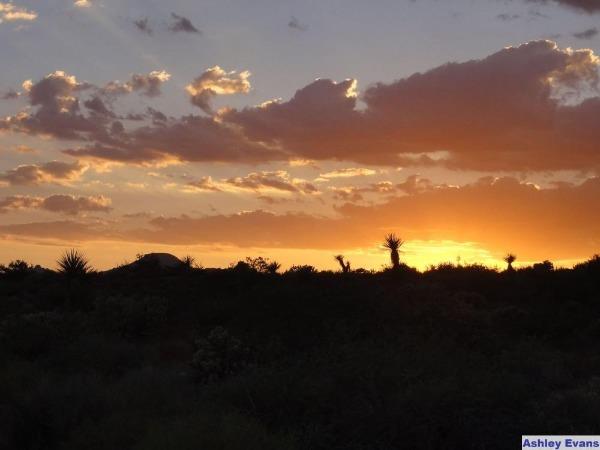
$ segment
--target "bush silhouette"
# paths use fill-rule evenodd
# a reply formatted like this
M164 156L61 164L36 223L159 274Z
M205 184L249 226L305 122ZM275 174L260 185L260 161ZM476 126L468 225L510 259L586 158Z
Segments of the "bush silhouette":
M570 434L594 434L600 425L600 360L596 357L600 328L600 256L569 269L553 268L549 261L514 270L509 277L502 271L475 264L439 264L421 272L402 264L382 271L317 271L313 266L295 265L280 276L270 275L267 258L240 262L239 269L182 270L180 265L149 270L136 266L96 273L84 281L17 263L3 268L0 277L0 448L24 450L79 450L175 448L366 450L407 448L415 450L446 448L504 450L514 445L514 436L532 429L548 435L565 429Z
M82 277L88 274L93 270L87 258L81 253L75 249L72 249L65 252L61 258L57 262L59 268L59 272L70 277Z

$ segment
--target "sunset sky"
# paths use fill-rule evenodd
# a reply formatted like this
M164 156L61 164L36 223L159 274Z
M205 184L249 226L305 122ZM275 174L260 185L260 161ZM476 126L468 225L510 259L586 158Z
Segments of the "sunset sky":
M81 248L98 270L108 268L152 251L194 256L204 266L225 266L246 256L271 257L284 265L311 264L324 269L337 267L333 255L343 253L355 267L379 269L390 261L381 243L386 233L395 232L406 241L401 258L419 268L445 261L499 265L507 252L516 253L521 265L549 259L565 267L600 252L600 0L254 0L77 0L0 0L0 264L17 258L50 267L67 247Z

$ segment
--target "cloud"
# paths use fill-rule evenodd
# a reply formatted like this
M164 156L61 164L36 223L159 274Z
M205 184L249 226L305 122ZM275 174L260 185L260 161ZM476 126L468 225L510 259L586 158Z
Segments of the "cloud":
M55 71L37 82L29 80L22 83L31 108L20 113L0 121L0 128L8 128L30 134L42 134L67 139L81 138L83 133L100 133L103 124L90 120L81 114L79 100L77 95L83 91L91 88L90 84L78 82L77 78L62 71Z
M4 22L25 21L31 21L36 20L38 16L36 12L17 6L12 3L0 2L0 23Z
M134 75L128 83L112 82L100 90L63 72L56 72L35 83L23 83L31 107L0 121L0 128L84 142L65 148L65 153L80 157L135 164L166 164L184 161L208 161L252 163L285 160L337 160L365 164L399 166L439 166L459 170L497 171L600 170L600 129L595 125L600 112L598 58L591 49L562 49L550 41L534 41L515 47L507 47L485 58L458 63L450 63L388 83L378 83L368 87L358 100L356 80L335 81L319 79L300 89L287 101L276 100L241 109L223 108L212 117L190 115L173 119L158 111L129 115L147 123L137 128L126 126L111 113L111 97L136 90L148 96L158 95L161 84L170 76L165 72L153 72L149 75ZM212 114L210 102L215 95L250 91L249 73L226 72L213 66L187 87L193 103ZM81 108L79 96L88 95Z
M109 212L111 209L111 201L109 198L102 196L77 197L69 195L53 195L46 198L41 203L40 208L48 211L72 215L76 215L85 212Z
M10 89L0 96L0 99L5 100L12 100L16 99L20 97L21 93L13 89Z
M143 95L150 97L158 97L161 93L161 86L171 78L170 74L164 70L159 71L153 71L148 74L133 74L129 81L123 83L119 81L112 81L105 86L102 90L102 93L109 95L121 95L128 94L132 92L139 92Z
M7 212L36 207L40 204L40 199L36 197L18 196L8 196L0 199L0 214L9 213Z
M381 194L393 194L397 192L398 188L390 181L380 181L382 182L373 183L367 186L363 186L359 187L355 186L339 187L332 187L328 188L333 192L333 199L340 200L347 202L358 202L364 200L364 194L370 193Z
M318 80L301 89L288 102L274 102L240 110L229 109L220 115L221 121L239 126L248 139L277 146L298 157L317 160L334 159L376 164L403 165L437 165L455 169L496 170L597 170L600 166L600 154L597 150L600 131L593 123L600 113L600 97L585 97L597 91L599 58L590 50L561 49L551 41L534 41L515 47L508 47L483 59L448 64L389 83L378 83L369 87L362 96L365 108L356 109L355 83L352 79L337 83L330 80ZM565 103L562 99L568 92L581 101Z
M74 6L81 8L86 8L91 7L92 3L90 0L75 0L74 2Z
M281 146L301 157L318 160L339 158L344 160L348 155L343 142L349 136L355 133L356 127L360 125L360 113L355 110L356 102L356 81L349 79L338 83L327 79L319 79L296 92L293 98L287 102L271 101L255 107L238 110L229 109L221 114L221 120L240 126L249 139Z
M188 18L178 15L174 13L171 13L171 18L172 16L173 22L169 26L169 30L173 32L181 32L201 34L200 30L196 28Z
M593 27L579 32L572 33L573 36L579 39L591 39L599 34L599 31L597 27Z
M139 165L162 165L176 163L181 161L198 162L234 162L247 163L282 160L287 158L286 154L277 149L270 148L262 144L248 141L236 130L219 123L212 118L189 115L179 119L169 120L158 125L144 126L123 134L122 138L115 137L109 145L101 143L63 150L65 154L77 157Z
M208 114L212 114L212 110L211 103L212 99L218 95L229 95L239 93L247 93L251 90L251 85L248 79L251 74L248 70L237 73L236 71L225 72L219 65L208 69L187 86L186 90L190 96L191 103L200 108Z
M526 0L529 2L546 4L552 2L565 6L589 13L594 13L600 11L600 3L596 0Z
M320 178L330 179L333 178L344 178L364 176L369 176L374 175L378 172L376 170L364 168L344 168L320 174Z
M17 145L15 148L15 150L19 153L25 154L26 153L38 153L36 152L38 151L33 148L26 145Z
M49 136L61 139L91 141L109 143L124 132L121 122L115 122L117 115L111 110L114 97L134 92L140 92L143 96L154 97L160 95L161 85L171 77L166 71L153 71L146 75L136 73L126 82L112 81L101 89L89 83L78 81L76 77L63 71L56 71L35 82L28 80L22 84L29 103L28 108L16 114L0 120L0 129L7 129L28 134ZM81 109L80 97L86 93L88 98L82 101L88 113Z
M600 178L591 178L579 185L563 184L545 189L511 178L487 177L462 187L441 186L413 194L395 196L380 204L362 206L346 204L338 208L336 217L326 217L297 213L276 214L260 210L229 215L214 215L196 218L186 216L154 218L140 228L88 225L70 222L60 227L54 223L42 224L0 225L0 234L36 238L91 240L112 238L126 241L177 245L226 244L247 247L314 249L350 249L376 246L387 232L395 231L407 240L452 240L458 242L472 242L499 255L509 251L515 252L522 260L571 259L588 257L600 247L600 211L596 206L600 193Z
M513 21L521 17L520 16L519 14L503 13L501 14L499 14L495 17L499 20L506 22Z
M307 25L300 22L296 17L292 16L289 22L288 23L288 27L299 31L305 31L309 30Z
M436 189L449 187L446 185L434 185L429 179L423 178L417 175L411 175L405 181L395 184L390 181L382 181L363 186L332 187L328 188L334 193L334 199L341 200L348 202L359 202L364 200L364 194L383 194L390 195L402 193L409 195L421 194Z
M230 192L249 191L259 193L271 192L313 194L318 192L318 189L312 184L305 180L292 178L287 171L282 170L278 171L272 171L254 172L242 177L235 177L223 179L216 181L209 176L200 179L186 184L196 190L207 192Z
M218 183L213 180L211 176L205 176L200 179L196 181L189 182L188 185L196 190L206 192L222 192L222 189L220 188Z
M147 18L143 18L133 21L134 24L138 30L148 35L152 35L153 34L153 30L149 23L149 19L146 17Z
M11 196L0 199L0 213L6 213L12 211L24 209L39 209L51 212L72 215L77 215L84 212L109 212L111 209L111 200L103 196L77 197L69 195L53 195L45 198L41 197L21 196Z
M6 184L12 186L33 185L37 185L45 183L68 183L77 180L87 170L87 166L77 162L73 163L69 163L57 161L53 161L40 165L22 165L0 174L0 184Z

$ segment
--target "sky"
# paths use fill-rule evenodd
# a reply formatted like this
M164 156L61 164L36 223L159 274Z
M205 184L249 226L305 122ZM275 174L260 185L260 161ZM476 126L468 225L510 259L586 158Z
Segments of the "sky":
M285 268L306 263L322 269L336 269L334 255L342 254L356 267L379 269L390 263L382 244L385 234L396 233L405 241L400 258L419 269L443 262L503 266L504 254L515 253L521 265L547 260L566 267L600 253L600 91L600 0L300 0L204 0L51 0L0 2L0 264L19 259L53 268L65 248L80 248L98 270L132 261L139 253L160 252L193 256L203 266L224 267L247 256L276 258Z

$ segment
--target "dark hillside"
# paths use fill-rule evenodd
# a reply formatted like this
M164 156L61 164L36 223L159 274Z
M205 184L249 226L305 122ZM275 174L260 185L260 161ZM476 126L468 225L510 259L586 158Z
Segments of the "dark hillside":
M600 257L569 270L543 265L500 273L483 267L442 265L421 274L404 266L384 272L320 273L303 266L278 275L242 262L232 269L199 269L183 264L178 268L143 263L103 272L73 276L17 264L3 269L0 279L0 449L385 449L513 449L522 434L598 434L600 422Z

